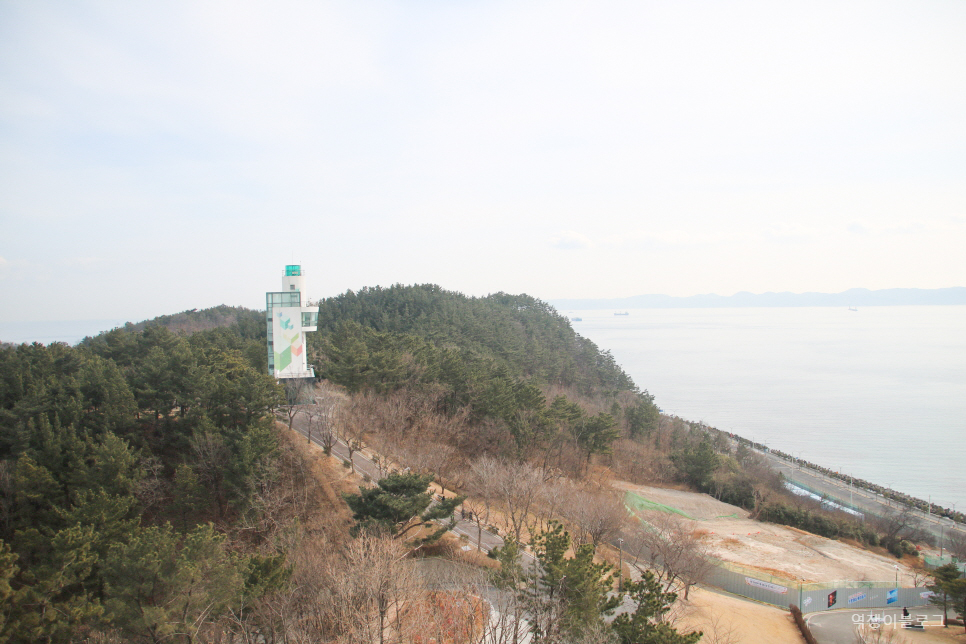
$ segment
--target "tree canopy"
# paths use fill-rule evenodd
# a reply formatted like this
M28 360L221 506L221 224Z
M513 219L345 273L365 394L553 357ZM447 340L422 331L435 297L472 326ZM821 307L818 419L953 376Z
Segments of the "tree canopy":
M208 519L227 524L258 511L254 498L275 476L276 447L270 411L283 400L280 388L259 363L240 326L211 329L188 336L174 334L163 325L146 325L143 330L117 329L72 347L63 344L10 346L0 351L0 642L67 642L94 624L121 630L134 640L155 640L201 628L213 617L242 600L248 567L262 555L230 553ZM177 532L168 521L182 526Z
M357 494L346 494L344 498L352 511L356 524L353 529L354 535L367 531L384 531L396 537L401 537L420 525L428 525L432 521L450 518L465 497L453 497L435 502L428 488L434 477L415 473L393 473L379 480L374 487L364 488ZM432 534L419 540L417 545L437 540L449 527L444 525L443 529L434 529Z
M392 387L402 376L438 379L454 386L469 375L471 380L481 371L492 373L502 367L509 376L531 379L538 383L558 383L584 390L637 390L631 378L618 366L612 355L574 332L568 321L549 305L530 296L499 293L480 298L470 297L432 285L393 286L387 288L373 287L325 299L320 305L318 337L309 336L310 345L322 355L324 373L350 388L363 384ZM353 364L357 365L352 373L341 371Z

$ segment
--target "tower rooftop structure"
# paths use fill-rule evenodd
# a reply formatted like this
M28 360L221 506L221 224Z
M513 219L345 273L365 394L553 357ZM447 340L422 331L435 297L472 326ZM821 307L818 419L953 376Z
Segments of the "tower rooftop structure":
M269 373L278 379L315 378L314 369L308 365L305 347L305 333L317 331L318 306L308 306L307 298L303 300L304 280L300 265L287 265L282 280L282 291L266 293L266 308L268 367Z

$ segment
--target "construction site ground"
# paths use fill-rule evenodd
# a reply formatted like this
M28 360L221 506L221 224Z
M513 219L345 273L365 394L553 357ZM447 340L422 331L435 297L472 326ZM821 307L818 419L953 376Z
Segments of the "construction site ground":
M777 577L797 581L803 579L807 582L860 581L895 581L898 568L899 585L912 586L914 581L912 569L890 556L878 554L843 542L814 535L789 527L751 520L746 510L718 501L709 495L685 491L637 485L615 481L614 486L628 494L626 498L628 505L643 514L652 511L673 512L693 521L694 528L716 558Z

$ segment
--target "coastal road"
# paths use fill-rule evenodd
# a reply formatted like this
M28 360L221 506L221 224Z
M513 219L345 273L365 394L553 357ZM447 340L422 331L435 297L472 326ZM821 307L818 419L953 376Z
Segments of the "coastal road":
M844 506L852 508L869 516L883 516L898 511L907 506L864 489L849 486L848 482L827 476L817 471L786 460L767 452L760 452L773 469L781 473L789 482L803 486ZM966 527L947 518L925 513L917 510L923 527L936 537L937 542L953 529L966 531Z

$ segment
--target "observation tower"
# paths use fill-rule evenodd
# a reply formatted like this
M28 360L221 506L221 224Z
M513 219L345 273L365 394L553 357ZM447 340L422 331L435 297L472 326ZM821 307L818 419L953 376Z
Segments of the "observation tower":
M278 379L315 378L314 369L308 365L305 347L305 333L317 331L318 306L308 306L307 299L303 300L304 282L300 265L287 265L282 280L282 290L278 292L266 292L267 347L268 351L268 372Z

